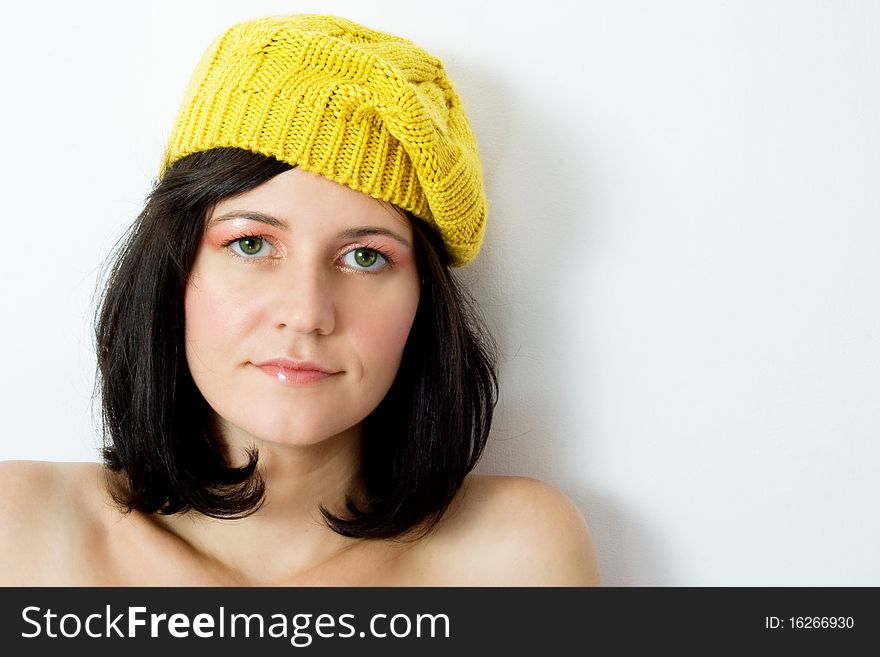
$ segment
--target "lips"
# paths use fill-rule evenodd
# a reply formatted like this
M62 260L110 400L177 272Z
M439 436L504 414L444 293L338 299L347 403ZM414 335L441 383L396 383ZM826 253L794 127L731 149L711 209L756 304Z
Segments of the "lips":
M306 361L297 361L281 358L279 359L274 359L258 363L256 363L257 367L275 367L293 371L306 371L321 372L327 374L334 374L336 371L312 362Z
M263 372L283 384L294 385L301 385L314 384L328 379L339 372L312 362L304 361L295 361L287 359L275 359L254 364Z

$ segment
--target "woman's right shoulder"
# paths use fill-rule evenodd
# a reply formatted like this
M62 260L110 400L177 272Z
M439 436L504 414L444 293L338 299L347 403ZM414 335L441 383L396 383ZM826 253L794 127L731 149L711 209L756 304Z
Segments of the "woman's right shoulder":
M0 466L0 499L3 503L0 507L0 517L5 525L3 535L22 533L14 530L25 530L25 522L51 520L52 511L63 501L63 495L70 466L80 465L42 461L1 461Z
M0 466L0 585L18 585L39 582L42 574L50 573L60 565L64 550L84 539L93 530L99 504L103 466L97 463L68 463L41 461L1 461Z

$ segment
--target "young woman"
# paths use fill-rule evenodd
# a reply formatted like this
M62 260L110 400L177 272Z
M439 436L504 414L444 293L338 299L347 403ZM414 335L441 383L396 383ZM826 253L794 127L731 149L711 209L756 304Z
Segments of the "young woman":
M470 475L484 449L497 396L496 351L473 303L449 271L474 259L484 235L486 205L476 144L458 98L439 61L410 42L333 16L277 16L236 24L212 42L193 74L156 185L118 255L99 310L96 335L105 436L102 464L0 463L0 585L406 585L597 585L596 563L585 521L573 504L553 487L530 478Z

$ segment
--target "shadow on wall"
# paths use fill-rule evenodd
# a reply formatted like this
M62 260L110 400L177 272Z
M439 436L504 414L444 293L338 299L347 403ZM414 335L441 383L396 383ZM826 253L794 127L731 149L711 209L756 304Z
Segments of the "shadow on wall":
M577 142L565 131L562 112L552 113L553 104L540 104L537 99L512 97L491 72L468 64L451 71L478 139L489 202L489 222L481 253L471 265L455 272L476 299L500 347L500 397L490 440L477 472L530 476L550 482L568 495L588 520L599 560L603 586L629 586L656 578L665 571L657 551L657 541L614 501L590 484L589 457L596 437L590 426L589 369L577 355L590 329L572 330L573 322L583 322L577 288L568 285L586 270L584 266L601 247L600 222L593 210L589 144Z

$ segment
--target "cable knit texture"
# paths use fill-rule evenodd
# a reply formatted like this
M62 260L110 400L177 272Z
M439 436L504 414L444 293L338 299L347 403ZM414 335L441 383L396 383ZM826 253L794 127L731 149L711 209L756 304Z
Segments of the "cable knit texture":
M484 235L487 206L477 145L458 96L444 70L442 62L408 40L370 29L341 17L314 15L271 16L236 24L217 37L202 56L192 76L166 150L160 175L176 160L194 152L223 147L237 147L277 158L407 210L436 228L446 244L453 266L464 266L477 255Z

